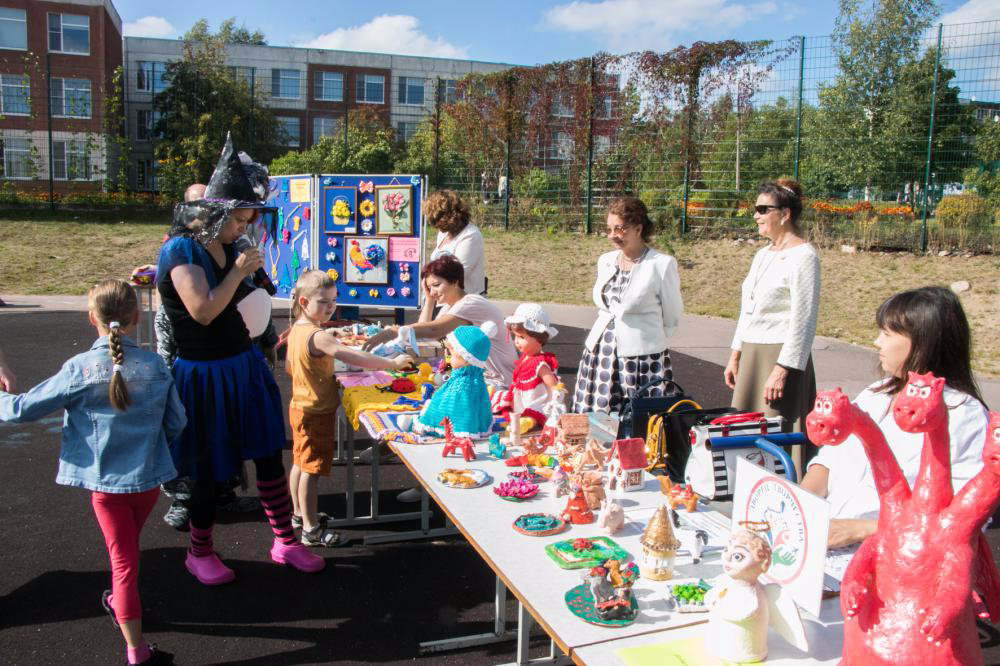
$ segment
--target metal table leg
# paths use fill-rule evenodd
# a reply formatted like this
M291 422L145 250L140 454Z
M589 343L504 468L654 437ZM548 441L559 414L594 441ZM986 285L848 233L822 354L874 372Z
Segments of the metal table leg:
M475 646L511 641L516 637L516 632L506 630L505 626L506 598L506 588L501 578L497 575L495 591L495 619L493 632L419 643L419 654L426 654L447 651Z

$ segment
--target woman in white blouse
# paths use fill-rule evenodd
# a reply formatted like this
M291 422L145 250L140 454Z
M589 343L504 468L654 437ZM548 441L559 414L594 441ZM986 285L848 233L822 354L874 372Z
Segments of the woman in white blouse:
M667 340L677 326L683 309L677 263L672 256L660 252L647 245L654 229L645 204L635 197L621 197L611 203L607 218L607 233L615 248L598 259L597 278L592 294L599 315L586 340L578 372L573 401L573 412L603 411L614 412L637 389L654 379L671 380L672 372ZM650 390L648 395L663 395L668 386L663 382Z
M816 386L811 354L820 300L820 268L817 254L813 246L804 240L799 224L802 208L801 186L793 180L779 180L761 185L756 202L754 216L760 234L769 240L770 244L757 252L742 286L741 313L731 346L732 352L724 372L725 383L734 391L732 406L742 411L762 411L768 416L783 415L794 431L804 431L804 420L815 400Z
M442 189L430 194L423 203L423 211L427 222L439 230L434 248L429 259L434 260L446 255L452 255L460 261L464 270L465 291L470 294L485 295L486 291L484 243L482 233L476 225L470 222L470 212L467 204L452 190Z

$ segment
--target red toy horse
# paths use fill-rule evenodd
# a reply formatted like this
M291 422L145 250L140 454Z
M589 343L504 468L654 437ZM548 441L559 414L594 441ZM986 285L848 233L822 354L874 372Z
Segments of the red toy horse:
M944 379L910 372L907 385L894 402L893 415L902 431L925 433L920 466L912 491L884 436L872 419L849 401L839 389L820 393L806 423L810 440L819 445L840 445L852 432L860 439L870 463L881 506L876 532L863 543L846 570L841 586L841 607L845 620L842 664L847 666L892 664L933 665L971 665L983 663L975 617L973 587L980 592L994 621L1000 616L1000 576L980 528L1000 503L1000 415L992 414L983 452L985 468L953 497L947 408L943 400Z
M476 456L471 439L467 437L455 438L453 434L453 430L451 422L449 418L445 417L440 424L444 428L446 443L442 452L442 458L454 453L460 452L466 462L470 462L475 460Z

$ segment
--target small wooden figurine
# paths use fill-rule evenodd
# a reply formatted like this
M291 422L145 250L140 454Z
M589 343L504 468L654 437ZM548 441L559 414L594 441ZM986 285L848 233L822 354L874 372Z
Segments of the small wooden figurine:
M794 646L804 651L808 648L803 626L797 608L789 595L783 594L780 586L772 584L765 586L758 582L759 576L768 570L771 560L771 549L766 539L755 533L742 528L733 531L722 557L723 573L705 595L705 603L709 608L709 619L706 633L705 650L720 659L736 662L762 662L767 656L767 636L769 624Z
M568 502L566 507L560 516L565 522L576 524L588 524L594 522L594 515L588 506L583 496L582 490L577 489Z
M590 439L587 443L583 454L580 459L579 466L580 470L592 465L599 470L604 471L609 457L609 452L602 447L595 439Z
M600 472L592 471L587 472L579 472L573 475L572 480L574 485L581 489L586 502L590 509L599 509L601 505L601 501L606 497L604 486L604 477Z
M555 489L555 496L559 497L570 494L570 489L569 476L561 465L557 464L550 479Z
M625 565L623 560L610 559L598 567L594 567L588 571L587 578L594 601L595 614L602 620L633 620L638 611L633 602L634 598L632 588L637 578L634 564Z
M450 419L446 417L441 422L443 429L444 427L446 443L442 451L442 457L446 457L454 453L457 454L460 452L465 461L470 462L476 460L476 455L470 438L464 437L458 438L454 437Z
M505 458L506 454L506 446L501 442L498 434L494 433L489 437L489 453L491 455L499 460Z
M674 484L668 476L660 476L658 479L661 487L661 491L667 498L668 503L671 509L675 510L683 506L689 513L697 510L698 497L689 486L682 484Z
M601 502L600 511L597 518L598 525L606 534L611 535L623 527L625 521L623 509L615 500L605 498Z
M630 439L616 440L613 444L610 452L608 474L608 490L616 492L620 498L624 492L642 489L643 483L643 472L646 466L645 449L645 441L639 437Z
M674 534L672 525L665 506L660 506L653 514L639 541L643 548L639 561L641 575L645 578L656 581L669 580L673 575L673 569L676 553L681 544Z

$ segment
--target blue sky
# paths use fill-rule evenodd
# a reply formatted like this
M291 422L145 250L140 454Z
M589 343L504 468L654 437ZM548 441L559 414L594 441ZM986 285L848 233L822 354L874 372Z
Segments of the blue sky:
M258 0L219 0L209 3L199 0L113 0L124 22L125 35L173 38L185 32L198 18L206 18L213 28L231 15L250 29L261 29L271 45L301 46L462 58L529 65L587 56L602 50L619 53L643 49L665 50L701 40L740 39L785 39L795 35L825 35L832 32L839 4L834 0L793 1L781 0L507 0L503 2L403 1L351 2L324 0L294 0L286 3ZM955 23L1000 19L1000 0L947 0L939 2L944 23Z

